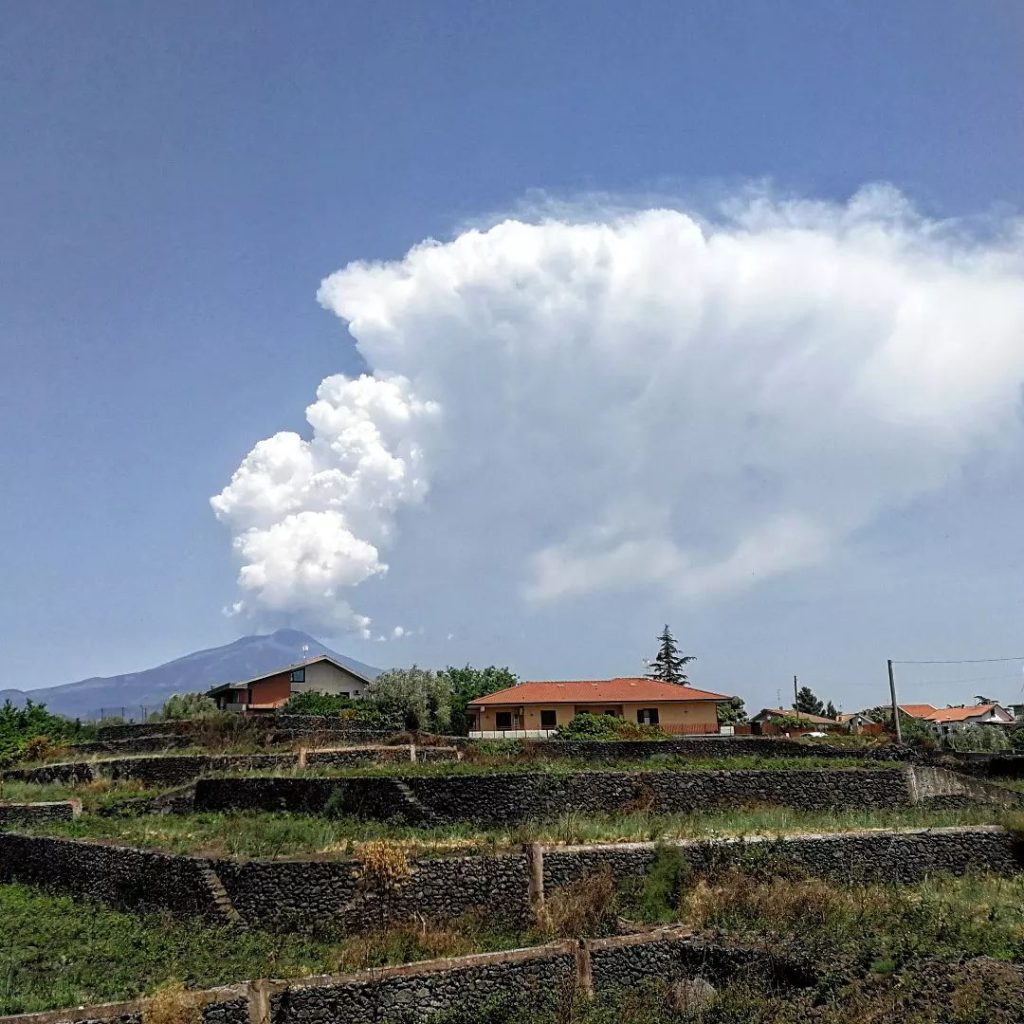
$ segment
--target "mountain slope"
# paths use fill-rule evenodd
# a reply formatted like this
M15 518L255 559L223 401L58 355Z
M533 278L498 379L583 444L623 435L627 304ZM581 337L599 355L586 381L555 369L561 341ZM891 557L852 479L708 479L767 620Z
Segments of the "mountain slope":
M160 705L173 693L202 691L220 683L248 679L323 653L328 654L357 672L372 678L379 670L333 651L306 633L297 630L283 629L268 635L246 636L224 646L198 651L146 670L109 677L93 677L75 682L31 691L0 690L0 703L7 698L20 705L28 698L45 703L51 711L73 717L93 717L103 708L107 714L120 714L123 707L127 716L140 717L140 706Z

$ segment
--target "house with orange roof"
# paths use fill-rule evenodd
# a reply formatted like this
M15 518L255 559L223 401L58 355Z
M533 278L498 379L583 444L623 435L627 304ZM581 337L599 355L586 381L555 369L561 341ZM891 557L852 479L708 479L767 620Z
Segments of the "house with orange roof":
M473 715L470 738L544 738L579 713L611 715L639 724L656 725L671 734L717 734L719 730L717 707L732 700L731 696L682 685L670 684L642 677L620 677L604 680L538 681L524 682L470 702L467 708Z
M930 725L941 735L947 735L965 728L970 725L988 725L1005 726L1013 724L1014 716L1009 710L995 703L979 703L971 706L965 705L938 708L930 704L902 704L898 705L901 712L914 719Z

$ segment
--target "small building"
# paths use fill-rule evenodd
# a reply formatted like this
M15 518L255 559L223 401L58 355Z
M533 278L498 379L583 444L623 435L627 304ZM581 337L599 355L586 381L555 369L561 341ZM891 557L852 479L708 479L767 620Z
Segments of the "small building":
M621 677L604 680L544 681L524 682L470 702L467 707L473 716L470 738L544 738L581 713L612 715L637 724L655 725L672 735L717 734L719 730L717 706L729 702L732 697L683 685L670 684L642 677Z
M898 705L901 712L907 716L930 726L939 734L944 736L961 730L971 725L984 725L1007 726L1014 724L1014 715L1004 707L995 703L981 703L974 705L949 706L945 708L938 708L930 704L902 704Z
M222 684L207 691L207 695L215 700L219 709L232 711L267 712L276 710L284 705L293 694L308 691L357 699L364 696L371 679L328 655L320 655L248 680Z
M754 732L767 735L785 733L828 732L845 727L835 719L799 711L792 708L764 708L750 719Z

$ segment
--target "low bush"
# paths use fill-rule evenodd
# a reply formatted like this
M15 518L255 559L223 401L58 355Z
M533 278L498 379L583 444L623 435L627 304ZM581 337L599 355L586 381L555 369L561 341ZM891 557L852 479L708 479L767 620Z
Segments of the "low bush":
M610 869L606 868L596 874L555 890L546 901L546 915L545 930L550 935L565 939L586 937L607 934L614 930L616 894L615 882Z
M569 723L559 726L555 733L556 739L567 740L640 740L667 739L669 735L657 726L636 724L612 715L598 715L585 712L576 715Z

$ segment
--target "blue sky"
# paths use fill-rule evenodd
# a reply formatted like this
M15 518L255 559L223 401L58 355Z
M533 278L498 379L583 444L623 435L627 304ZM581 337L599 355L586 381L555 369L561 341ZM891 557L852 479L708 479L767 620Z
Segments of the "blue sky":
M276 5L42 3L0 10L3 231L0 282L1 551L0 634L8 686L30 687L137 668L280 621L315 627L306 607L249 621L221 614L237 597L230 533L208 506L256 441L287 429L309 434L303 415L322 377L366 368L343 324L315 301L320 280L354 260L399 260L422 238L453 239L465 225L556 197L569 205L594 194L714 198L763 180L787 194L843 203L869 182L891 182L928 218L1012 219L1024 204L1024 11L1017 4L981 3L561 4L371 3ZM1020 451L1008 440L947 465L940 481L872 507L828 557L719 598L684 600L660 587L572 593L541 604L524 600L516 562L530 545L515 532L524 516L554 545L567 530L535 489L463 519L478 481L472 465L438 474L424 503L397 511L387 573L360 585L350 599L382 635L407 630L401 641L338 635L335 646L371 664L503 662L534 678L634 672L666 619L699 657L694 681L766 702L797 672L825 695L852 706L882 694L885 658L1021 655ZM973 686L928 689L934 677L916 677L913 699L970 700ZM987 686L1018 698L1023 680L1012 666ZM480 561L482 543L516 557ZM552 434L555 452L577 440Z

